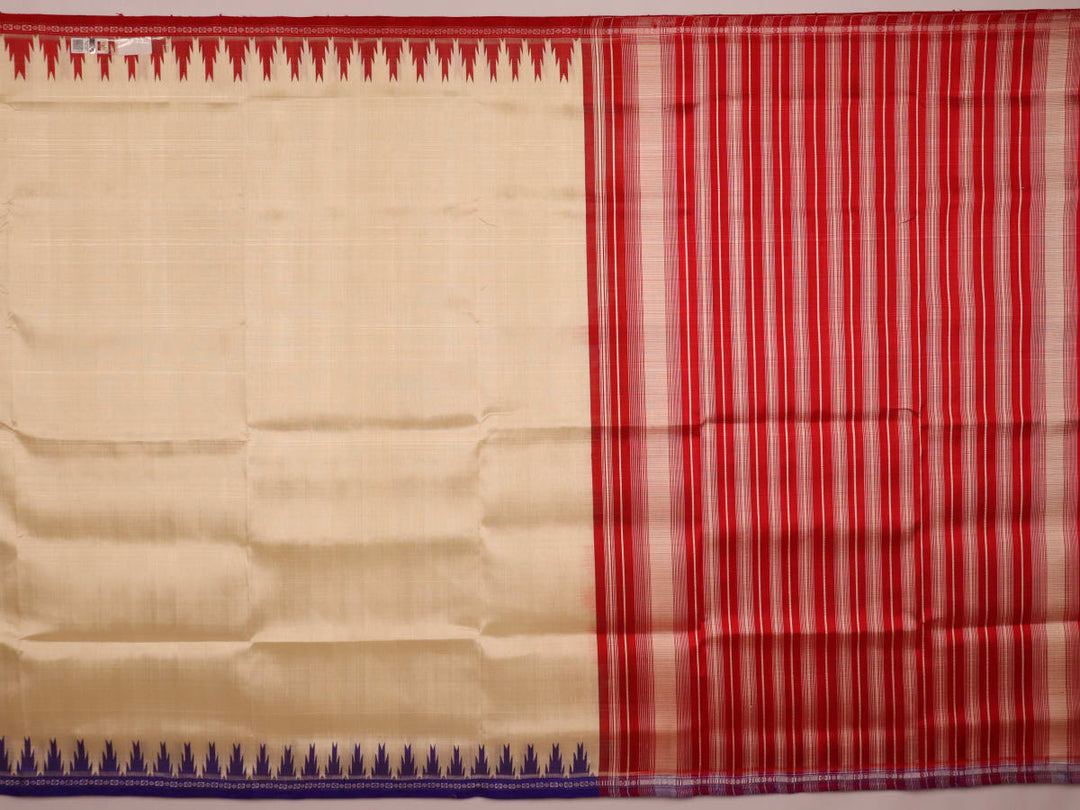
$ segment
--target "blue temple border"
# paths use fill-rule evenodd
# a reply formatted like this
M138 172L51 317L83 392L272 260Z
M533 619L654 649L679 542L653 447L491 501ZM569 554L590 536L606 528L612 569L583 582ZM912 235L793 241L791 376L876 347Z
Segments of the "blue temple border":
M1080 762L1007 763L951 768L719 775L684 775L596 776L580 743L565 766L559 744L553 744L545 767L534 745L527 746L523 756L515 762L510 746L496 747L497 757L489 758L484 746L478 746L474 756L463 755L457 746L449 760L441 763L435 746L428 747L428 761L421 761L408 744L392 755L380 744L367 764L360 746L353 746L351 761L341 760L336 744L321 763L313 745L304 760L285 747L277 764L270 762L265 745L258 746L257 759L245 761L241 745L224 746L219 757L216 746L209 743L207 757L192 771L191 745L186 745L175 767L169 750L161 743L156 760L146 756L140 743L134 742L123 764L117 748L108 742L93 763L79 741L66 760L55 739L39 752L27 738L15 758L0 737L0 794L19 796L113 795L230 798L479 797L498 798L576 798L602 796L653 796L730 795L862 790L905 790L1035 783L1080 784Z
M136 776L48 776L22 777L9 775L0 777L0 793L21 796L123 795L172 797L265 798L284 798L427 797L462 798L476 796L496 798L566 798L600 796L600 781L598 777L509 778L497 777L455 779L451 778L328 778L281 780Z
M557 742L546 755L531 743L516 755L509 744L488 748L479 744L473 752L462 752L460 745L441 752L433 745L425 749L408 743L391 752L384 743L366 751L358 744L342 750L335 743L320 755L315 744L296 754L293 746L283 746L279 759L270 756L265 743L245 751L241 744L219 746L211 741L197 757L189 743L170 749L162 742L155 751L134 740L126 753L109 740L93 755L81 739L65 752L55 738L37 747L31 738L24 738L21 747L12 747L0 736L0 794L23 796L110 795L222 797L226 798L407 796L424 797L580 797L600 795L599 778L594 775L584 743L565 755Z

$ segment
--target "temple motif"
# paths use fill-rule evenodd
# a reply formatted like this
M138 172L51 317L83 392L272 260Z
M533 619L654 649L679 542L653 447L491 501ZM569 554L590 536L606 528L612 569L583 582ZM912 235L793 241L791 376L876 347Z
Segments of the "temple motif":
M266 743L259 743L253 759L247 758L242 744L231 744L226 763L220 763L215 742L207 744L207 754L201 765L196 763L189 741L178 750L161 741L152 757L142 741L133 741L124 756L113 741L106 741L97 757L90 757L84 740L76 740L69 759L54 738L42 747L25 737L18 752L12 751L6 739L0 736L0 778L11 775L31 779L38 777L143 777L221 779L348 779L485 778L571 778L592 776L592 766L584 745L579 743L567 768L558 742L552 745L545 768L541 771L535 747L530 744L521 754L520 765L516 765L512 746L502 745L497 763L490 760L484 744L479 745L470 766L465 767L460 747L456 745L446 767L441 767L437 746L431 745L423 763L416 757L413 744L403 744L399 754L384 744L378 745L370 766L366 768L361 746L355 745L346 777L337 743L321 754L315 744L310 744L302 759L290 746L284 746L279 761L272 763Z
M488 81L545 80L544 65L550 61L558 68L558 81L568 81L576 44L572 38L518 38L336 37L190 36L148 37L151 52L143 55L121 53L114 38L91 38L95 49L91 54L81 49L81 38L57 35L5 33L2 40L16 79L28 79L28 71L43 70L48 79L57 79L57 67L63 59L71 62L73 79L110 81L122 76L129 80L162 80L163 71L171 63L179 81L272 81L274 64L288 65L288 81L302 81L304 65L311 66L310 81L326 82L335 62L339 81L357 80L372 82L378 69L389 82L413 78L416 82L450 81L454 67L463 69L465 81L474 82L485 73ZM500 74L500 57L504 52L509 66L509 75ZM482 49L488 71L476 70ZM140 73L139 65L148 62L153 69ZM96 72L87 70L87 61L98 64ZM524 60L533 70L521 69ZM201 70L192 70L192 63L201 65Z
M39 744L27 737L14 749L0 736L0 785L6 793L45 795L76 793L142 793L158 795L290 795L295 794L356 796L401 794L426 795L496 795L511 789L515 795L596 795L598 780L583 743L578 745L567 768L559 744L553 744L542 769L534 745L528 745L517 760L511 745L500 745L498 762L490 759L484 745L478 746L469 763L458 745L443 765L437 746L431 745L422 761L412 743L398 749L380 743L367 761L360 745L354 745L349 762L343 761L338 743L323 750L311 743L302 754L285 745L275 760L264 742L250 750L239 744L226 745L224 759L216 743L208 743L204 758L196 757L190 742L171 748L163 741L154 749L134 740L126 749L106 740L97 756L91 756L84 740L76 740L71 751L64 751L55 738Z

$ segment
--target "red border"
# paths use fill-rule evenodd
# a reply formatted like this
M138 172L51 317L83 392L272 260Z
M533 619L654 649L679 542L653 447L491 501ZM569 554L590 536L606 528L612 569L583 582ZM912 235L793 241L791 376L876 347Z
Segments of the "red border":
M413 35L478 36L497 33L514 36L547 35L579 36L589 33L597 17L405 17L373 16L369 17L327 16L297 17L273 16L244 17L236 16L191 17L177 16L131 16L20 14L0 14L0 32L39 32L70 35L141 35L146 36L246 34L253 36L290 34L298 36L368 35L407 36ZM653 18L625 18L640 21L632 24L641 25Z
M857 13L712 15L572 16L533 17L496 16L482 17L363 16L165 16L0 14L0 33L42 33L74 36L87 35L109 36L236 35L263 36L271 35L314 36L478 36L493 35L516 36L588 36L601 27L608 32L640 29L701 27L706 20L712 27L745 26L748 20L765 21L789 31L800 26L850 26L853 21L874 18L883 26L893 26L903 20L917 22L924 30L930 21L945 22L951 15L946 11L882 11ZM1047 15L1072 11L1068 9L1004 9L982 12L981 16L993 19L1020 13L1031 15L1047 23Z

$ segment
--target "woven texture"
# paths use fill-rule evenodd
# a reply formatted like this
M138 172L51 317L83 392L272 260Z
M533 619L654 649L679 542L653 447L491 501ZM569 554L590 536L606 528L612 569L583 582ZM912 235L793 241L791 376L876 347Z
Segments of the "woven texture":
M263 796L437 795L549 796L726 793L1080 780L1080 240L1080 12L843 16L509 19L303 18L109 18L0 15L0 212L0 792Z

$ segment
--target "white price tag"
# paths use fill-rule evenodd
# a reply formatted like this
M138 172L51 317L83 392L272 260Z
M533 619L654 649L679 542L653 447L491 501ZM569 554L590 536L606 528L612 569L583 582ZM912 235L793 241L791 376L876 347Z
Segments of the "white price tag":
M133 56L150 55L152 50L152 42L150 37L141 37L137 38L119 38L115 40L117 51L120 56Z

